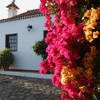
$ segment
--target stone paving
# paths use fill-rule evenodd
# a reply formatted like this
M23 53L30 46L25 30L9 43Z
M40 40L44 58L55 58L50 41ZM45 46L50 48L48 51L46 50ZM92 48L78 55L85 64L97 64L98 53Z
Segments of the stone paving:
M44 79L28 78L15 76L3 75L0 74L0 100L61 100L60 96L61 92L61 89L53 86L51 82L51 80L45 79Z

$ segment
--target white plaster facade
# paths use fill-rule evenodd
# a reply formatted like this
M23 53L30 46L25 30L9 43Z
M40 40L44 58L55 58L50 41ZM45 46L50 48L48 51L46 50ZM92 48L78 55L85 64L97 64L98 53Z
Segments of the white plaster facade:
M12 17L17 15L17 9L14 7L10 7L8 10L8 17Z
M0 23L0 50L6 49L5 48L6 42L5 44L6 35L11 34L17 33L18 38L17 42L18 46L17 47L17 51L13 52L11 53L13 53L15 57L15 61L14 65L15 69L33 70L38 70L40 69L39 65L42 59L41 58L41 57L36 55L33 51L32 47L36 41L44 39L43 38L43 30L47 30L44 28L44 24L46 20L44 16L39 16L30 18L24 19L22 19L14 21L11 21ZM30 23L33 27L31 31L27 31L27 27Z

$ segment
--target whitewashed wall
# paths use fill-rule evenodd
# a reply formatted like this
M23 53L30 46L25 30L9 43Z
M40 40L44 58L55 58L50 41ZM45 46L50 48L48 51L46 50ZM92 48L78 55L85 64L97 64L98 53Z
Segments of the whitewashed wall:
M43 30L45 30L44 25L44 24L46 20L44 16L39 16L41 17L35 17L27 19L25 19L14 21L2 23L0 23L0 50L5 49L5 38L7 34L10 34L17 33L18 37L18 48L17 46L18 50L16 52L12 52L15 56L15 61L14 65L16 69L21 69L36 70L40 69L39 65L41 61L41 57L40 56L36 56L36 55L33 51L32 47L35 42L39 40L42 40L43 38ZM33 27L33 29L29 32L28 33L27 28L28 24L31 24Z
M17 8L14 7L10 7L10 9L8 9L8 17L12 17L17 15Z

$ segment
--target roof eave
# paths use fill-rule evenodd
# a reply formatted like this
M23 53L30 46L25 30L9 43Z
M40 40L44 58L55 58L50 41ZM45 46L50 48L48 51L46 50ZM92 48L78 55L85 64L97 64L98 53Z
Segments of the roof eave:
M5 7L9 8L13 6L14 7L17 9L19 9L18 5L17 7L13 2L12 4L10 4L7 6Z

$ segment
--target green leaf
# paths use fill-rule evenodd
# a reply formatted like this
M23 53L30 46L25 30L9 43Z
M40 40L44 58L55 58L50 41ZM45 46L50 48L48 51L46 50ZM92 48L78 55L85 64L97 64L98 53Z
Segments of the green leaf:
M94 100L97 100L97 96L95 94L91 95L93 96Z

